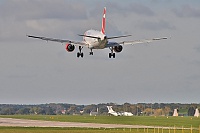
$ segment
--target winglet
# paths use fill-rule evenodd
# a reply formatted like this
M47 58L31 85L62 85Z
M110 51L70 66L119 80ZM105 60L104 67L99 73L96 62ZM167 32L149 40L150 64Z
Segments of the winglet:
M101 31L104 35L105 34L106 20L106 7L104 7L102 21L102 27Z

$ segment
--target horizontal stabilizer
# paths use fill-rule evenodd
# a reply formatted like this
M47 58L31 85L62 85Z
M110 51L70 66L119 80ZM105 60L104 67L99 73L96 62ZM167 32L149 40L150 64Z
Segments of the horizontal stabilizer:
M90 36L86 35L82 35L78 34L78 36L82 36L91 38L100 39L100 37Z
M131 35L125 35L121 36L117 36L109 37L106 39L114 39L119 38L133 36Z

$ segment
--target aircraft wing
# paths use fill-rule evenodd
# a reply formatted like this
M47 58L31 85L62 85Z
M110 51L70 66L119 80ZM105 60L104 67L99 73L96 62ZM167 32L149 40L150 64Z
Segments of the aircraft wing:
M140 40L130 41L126 41L120 42L117 44L129 45L129 44L133 45L134 44L145 43L149 43L155 41L169 39L167 37L163 37L161 38L156 38L150 39Z
M62 43L68 43L81 46L86 46L88 45L84 42L78 42L69 40L61 39L57 39L53 38L43 37L37 36L27 35L27 37L38 39L45 40L46 41L50 41Z

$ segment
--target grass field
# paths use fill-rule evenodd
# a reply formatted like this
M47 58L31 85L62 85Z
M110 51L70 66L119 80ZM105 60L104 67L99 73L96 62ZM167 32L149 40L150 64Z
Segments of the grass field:
M0 133L59 133L57 132L62 133L132 133L130 132L135 133L199 133L199 131L197 130L183 130L165 129L157 129L159 128L151 129L125 129L121 128L115 129L107 129L101 128L97 129L85 128L48 128L30 127L0 127Z
M114 124L118 124L137 125L153 126L168 127L175 127L173 126L179 127L190 128L191 126L194 128L199 128L200 124L200 118L192 117L167 117L163 116L163 117L143 116L125 117L121 116L117 117L113 116L95 116L97 117L91 116L77 116L57 115L52 116L46 115L13 115L9 116L5 115L6 116L0 116L0 117L5 118L16 118L23 119L42 120L53 121L70 122L74 122L93 123Z

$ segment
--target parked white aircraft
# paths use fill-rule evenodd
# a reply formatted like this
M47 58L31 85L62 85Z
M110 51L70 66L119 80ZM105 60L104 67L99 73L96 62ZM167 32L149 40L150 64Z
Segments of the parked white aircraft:
M112 106L107 106L108 110L108 113L115 116L132 116L134 115L130 112L119 112L113 111Z
M84 56L82 52L83 47L86 47L90 49L91 50L89 54L92 55L93 55L93 49L100 49L109 48L111 51L111 53L109 53L109 58L113 57L114 59L115 57L115 52L117 53L121 52L123 48L122 45L130 44L147 43L154 41L160 40L167 39L167 37L157 38L142 40L129 41L115 42L111 42L108 40L112 39L125 37L132 36L130 35L125 35L119 36L107 37L105 33L106 21L106 9L105 7L103 11L102 26L101 31L94 30L90 30L86 31L83 35L79 35L79 36L83 36L83 40L82 42L67 40L63 39L59 39L43 37L39 36L27 35L27 37L28 37L45 40L47 41L51 41L63 43L66 43L66 49L69 53L70 52L74 51L75 47L76 46L74 45L79 46L79 52L77 53L77 57L83 57Z

